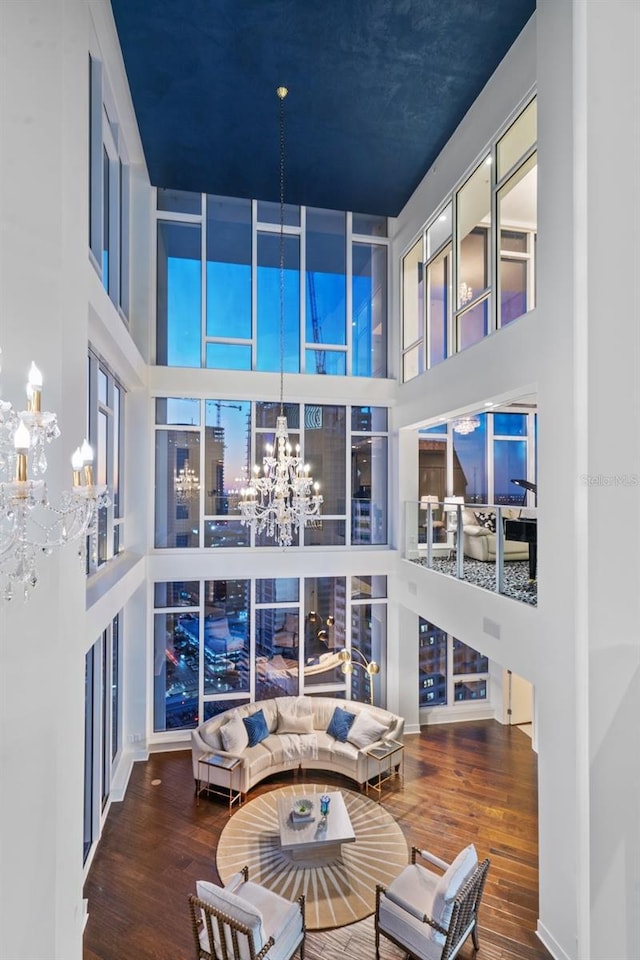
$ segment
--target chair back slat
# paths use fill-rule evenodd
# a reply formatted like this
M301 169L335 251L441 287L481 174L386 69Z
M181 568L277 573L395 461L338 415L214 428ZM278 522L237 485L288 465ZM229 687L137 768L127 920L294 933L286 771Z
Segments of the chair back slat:
M463 936L469 932L470 925L477 922L477 915L483 892L490 861L485 858L478 866L472 875L465 883L455 899L451 918L441 960L447 960L456 954L461 945Z
M257 953L252 930L212 905L190 894L189 904L198 960L259 960L273 944L273 937ZM209 943L209 952L203 949L199 936L198 908L201 912Z

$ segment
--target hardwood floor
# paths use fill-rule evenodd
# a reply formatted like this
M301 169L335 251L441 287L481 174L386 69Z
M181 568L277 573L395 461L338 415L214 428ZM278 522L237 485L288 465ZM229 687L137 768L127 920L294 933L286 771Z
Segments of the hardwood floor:
M550 956L535 935L538 903L537 828L537 765L530 738L516 727L505 727L493 721L427 726L420 735L405 738L405 790L387 784L382 803L399 823L410 845L425 847L449 861L469 842L475 843L480 858L490 857L491 865L480 915L480 949L476 960L547 960ZM198 879L217 880L215 852L219 836L228 819L224 801L203 797L198 807L194 799L190 751L153 754L147 763L135 763L125 801L113 804L84 889L89 911L84 941L84 960L195 960L186 901ZM374 960L373 924L371 919L336 930L307 934L306 960ZM307 779L353 789L354 785L342 777L312 771ZM281 774L255 787L251 796L291 782L293 774ZM402 953L385 942L384 960L400 960ZM459 956L464 960L474 956L470 939Z

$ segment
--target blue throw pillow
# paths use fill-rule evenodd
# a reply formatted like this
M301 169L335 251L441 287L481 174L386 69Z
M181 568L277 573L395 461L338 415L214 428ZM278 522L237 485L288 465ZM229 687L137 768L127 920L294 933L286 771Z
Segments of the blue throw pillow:
M335 739L341 742L346 742L351 726L355 719L355 715L337 706L334 711L326 732Z
M249 740L248 745L250 748L256 745L269 736L269 731L262 708L251 715L243 718Z

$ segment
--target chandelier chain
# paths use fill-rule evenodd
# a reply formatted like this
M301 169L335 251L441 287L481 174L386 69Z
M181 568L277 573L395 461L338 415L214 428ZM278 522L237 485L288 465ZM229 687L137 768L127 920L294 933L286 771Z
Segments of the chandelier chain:
M285 127L284 100L286 96L286 88L279 88L278 92L279 102L279 190L280 212L279 257L279 282L280 304L279 326L280 376L280 416L284 414L284 405L283 401L284 391L285 329L285 245L284 222L284 193L285 171Z
M266 446L262 469L256 464L253 469L253 475L241 492L242 500L239 505L242 525L250 525L254 535L264 535L275 540L283 547L291 546L298 531L310 524L317 524L323 499L319 491L319 484L312 479L309 465L303 461L299 443L294 449L289 439L287 419L284 413L285 311L285 246L284 213L285 139L284 100L289 90L281 85L276 91L279 100L280 220L279 290L280 298L279 329L280 363L280 411L276 419L275 444Z

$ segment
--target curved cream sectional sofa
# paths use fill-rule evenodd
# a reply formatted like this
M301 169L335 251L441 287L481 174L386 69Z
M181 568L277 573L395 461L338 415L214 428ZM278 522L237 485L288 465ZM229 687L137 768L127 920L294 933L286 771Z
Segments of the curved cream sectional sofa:
M356 701L349 701L326 697L282 697L243 705L221 713L193 730L191 736L193 775L196 782L214 784L225 789L230 786L245 795L256 783L269 776L286 770L313 769L337 772L353 780L360 786L378 774L379 764L367 756L367 752L374 743L358 748L351 743L338 741L326 732L336 706L357 715L362 711L368 711L369 717L383 725L384 729L376 743L389 739L403 741L404 719L384 709ZM236 712L241 717L247 717L259 711L263 711L269 734L260 743L236 753L224 750L220 729ZM292 712L311 713L313 724L312 734L278 734L279 718ZM238 756L243 762L231 772L231 784L228 770L198 764L199 757L213 752L228 757Z

